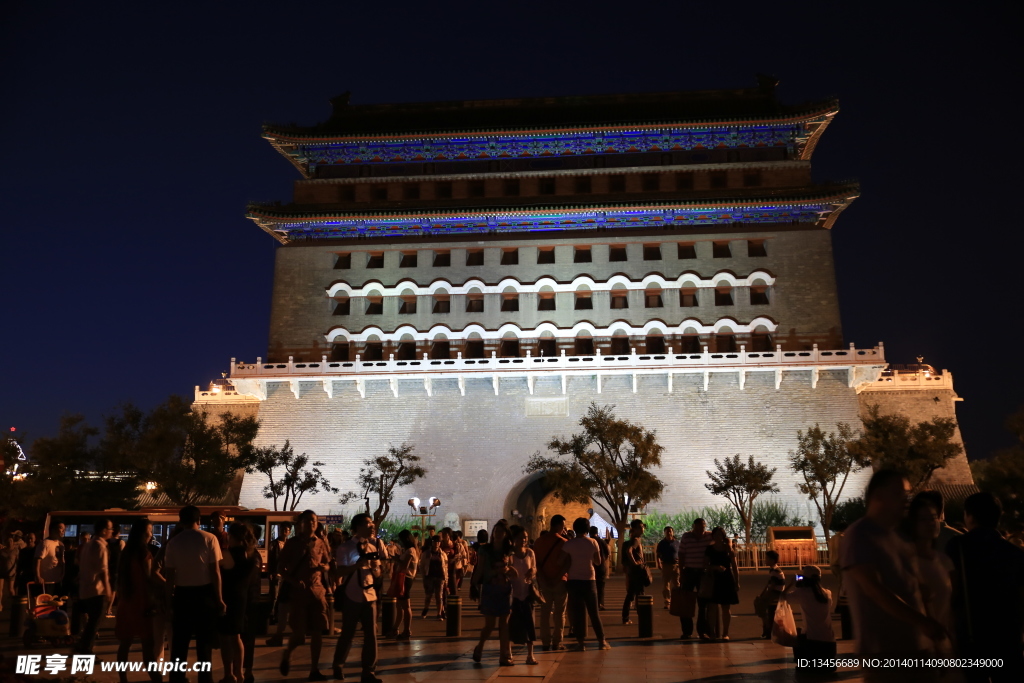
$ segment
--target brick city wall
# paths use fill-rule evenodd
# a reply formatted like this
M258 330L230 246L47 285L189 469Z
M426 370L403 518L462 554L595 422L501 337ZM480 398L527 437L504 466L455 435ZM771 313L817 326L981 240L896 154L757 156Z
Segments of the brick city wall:
M748 373L744 391L739 389L736 373L711 374L709 389L704 392L701 375L675 375L673 393L668 393L666 376L641 376L634 395L629 377L606 377L598 395L593 377L569 378L566 396L562 395L558 377L537 380L534 396L529 396L525 380L502 380L496 397L489 379L467 379L465 396L460 395L456 379L433 381L433 396L427 397L421 382L401 381L397 399L386 381L367 381L365 400L359 396L353 382L336 381L332 400L318 383L302 383L298 400L284 383L270 383L267 400L261 405L259 445L282 444L288 438L295 449L327 463L324 471L333 484L344 490L351 489L362 460L384 453L389 444L413 443L428 472L426 478L395 494L395 511L405 513L407 498L437 496L444 502L440 514L455 513L462 518L495 520L508 516L517 503L516 494L528 483L522 469L533 452L545 450L545 442L555 435L570 435L591 401L616 405L615 414L655 430L664 449L663 466L656 471L666 484L665 496L650 507L667 512L727 504L703 488L714 459L748 454L778 469L779 498L789 503L792 512L810 520L816 517L810 504L795 488L796 481L787 464L788 452L796 447L796 432L816 423L857 422L859 406L856 392L846 386L846 373L822 372L816 388L810 387L810 372L784 372L780 390L774 388L774 373ZM251 507L266 506L261 475L245 476L240 504ZM322 512L342 512L334 496L320 494L302 503ZM861 493L867 474L852 475L844 493L855 496Z

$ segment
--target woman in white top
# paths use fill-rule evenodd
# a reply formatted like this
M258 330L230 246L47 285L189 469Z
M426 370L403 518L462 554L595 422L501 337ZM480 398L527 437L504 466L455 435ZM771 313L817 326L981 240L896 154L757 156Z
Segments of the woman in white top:
M816 643L835 643L835 638L831 617L831 592L820 586L821 573L817 566L809 565L804 567L802 573L797 575L794 586L787 592L786 599L795 607L799 608L803 617L804 634L807 640Z
M585 650L584 637L586 630L586 618L588 613L598 641L598 649L605 650L611 648L606 640L598 610L595 567L602 564L600 547L594 539L589 537L590 521L582 517L576 519L572 525L576 536L562 545L563 563L568 574L567 590L568 594L568 606L573 630L577 638L579 651Z
M409 640L411 636L412 610L410 598L410 594L417 572L420 556L412 534L407 528L399 533L398 539L402 550L395 563L391 585L387 596L396 598L397 606L397 616L393 633L397 639Z
M927 615L942 624L948 634L954 633L951 606L953 561L944 553L936 552L935 545L943 525L941 515L931 492L920 492L913 500L910 505L905 527L906 534L915 547L918 566L918 575L921 582L922 596ZM934 655L949 656L953 651L953 645L948 637L934 644Z
M536 575L536 558L533 550L529 548L529 535L526 529L515 524L510 530L512 537L512 564L516 574L511 578L512 588L512 602L509 623L509 636L512 643L519 645L525 644L527 649L526 665L539 663L534 656L535 629L533 596L531 585Z

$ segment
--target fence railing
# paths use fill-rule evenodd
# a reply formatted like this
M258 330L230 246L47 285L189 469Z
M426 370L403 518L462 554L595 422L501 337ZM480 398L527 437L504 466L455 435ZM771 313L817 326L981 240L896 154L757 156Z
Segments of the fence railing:
M742 543L734 547L738 569L761 569L768 566L766 551L773 549L769 543L752 543L748 545ZM787 562L783 560L783 566L796 566L815 565L826 568L830 563L828 547L824 540L818 540L814 551L799 551ZM654 547L657 542L649 543L645 542L645 556L649 567L655 567L655 558Z

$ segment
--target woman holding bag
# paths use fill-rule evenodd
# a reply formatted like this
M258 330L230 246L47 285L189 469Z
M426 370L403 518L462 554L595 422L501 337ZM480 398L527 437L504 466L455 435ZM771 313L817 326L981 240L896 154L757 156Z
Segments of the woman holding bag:
M521 526L512 526L510 530L512 537L512 564L516 574L512 579L512 603L509 621L510 642L519 645L526 644L527 652L526 664L533 665L539 663L534 656L534 642L536 638L534 619L534 594L533 583L537 569L537 562L534 552L529 546L529 532Z
M478 644L473 651L473 660L477 663L481 662L483 647L497 625L499 634L500 652L500 662L502 666L513 666L509 636L509 617L511 609L512 589L512 581L518 574L512 566L512 546L508 528L503 522L498 522L493 529L488 543L481 544L478 549L478 561L471 580L472 585L479 587L480 602L479 608L485 619Z
M738 572L734 553L725 531L722 527L715 527L712 531L712 542L706 550L705 565L705 577L710 575L712 583L710 602L721 606L721 640L729 640L729 630L731 622L731 606L739 603L738 592L739 587ZM702 594L705 588L702 584Z

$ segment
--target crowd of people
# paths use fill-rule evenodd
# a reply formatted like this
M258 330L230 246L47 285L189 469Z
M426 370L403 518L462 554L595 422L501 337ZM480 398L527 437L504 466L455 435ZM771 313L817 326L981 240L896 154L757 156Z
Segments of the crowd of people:
M327 531L313 510L299 513L295 526L283 522L267 540L268 566L264 567L257 547L265 531L214 512L208 532L202 529L198 507L181 508L178 523L162 548L154 542L151 522L137 518L122 541L116 522L101 516L77 544L63 542L64 524L54 519L41 542L32 534L11 533L0 550L0 596L29 589L74 597L72 617L76 653L91 653L102 615L114 615L119 661L126 661L137 639L146 663L166 656L185 661L193 640L198 661L208 661L219 647L225 683L253 683L254 640L269 616L276 629L266 644L281 646L280 674L288 676L294 650L309 644L309 681L328 680L320 668L324 634L338 636L331 660L331 676L340 681L358 630L362 631L360 682L376 683L378 606L383 598L395 599L395 620L384 638L410 639L414 618L410 597L419 576L425 600L421 618L445 619L449 595L460 595L464 583L485 620L471 657L478 662L496 630L501 665L514 664L512 644L524 646L526 664L536 664L535 643L544 651L585 650L588 631L593 631L596 649L610 649L602 620L611 554L609 544L585 516L572 522L557 514L535 540L525 528L502 520L469 544L458 530L426 528L422 537L406 529L389 541L382 540L370 515L355 515L348 531ZM936 671L864 670L869 680L910 679L1024 680L1021 640L1024 623L1024 550L997 532L1002 508L993 496L979 492L964 502L964 534L944 524L942 496L931 490L909 497L909 485L899 473L884 470L874 473L865 493L867 513L837 538L832 568L841 585L835 595L824 588L818 566L803 566L788 582L775 551L767 551L766 582L754 602L763 626L760 637L780 640L811 657L835 656L832 612L848 607L860 655L885 658L952 656L1002 660L1002 668ZM667 526L648 567L644 521L635 518L620 551L626 586L620 623L631 624L634 604L655 582L650 569L661 570L657 587L666 608L679 617L683 639L730 640L731 607L739 603L740 577L734 547L723 528L708 529L700 518L681 536ZM790 642L779 639L775 615L782 604L802 614L802 632ZM269 578L271 613L259 610L263 570ZM184 681L184 672L171 672L170 681ZM211 683L212 673L200 674L200 683Z

